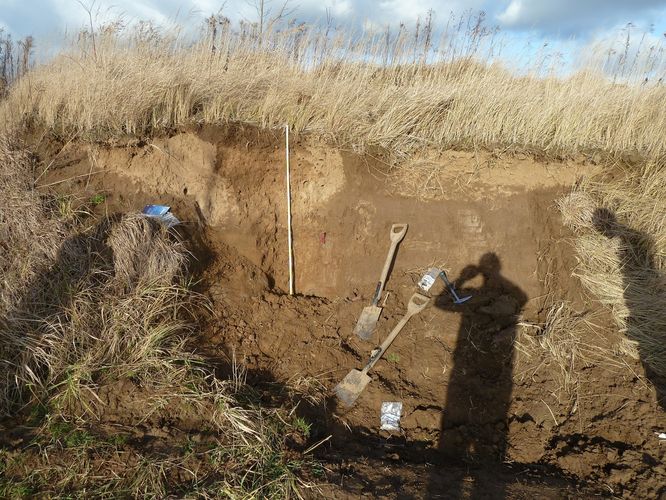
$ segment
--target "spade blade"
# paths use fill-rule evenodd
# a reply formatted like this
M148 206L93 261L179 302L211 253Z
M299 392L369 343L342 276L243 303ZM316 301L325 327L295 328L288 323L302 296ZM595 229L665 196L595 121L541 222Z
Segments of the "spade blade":
M368 374L356 369L352 369L334 389L334 391L339 401L343 403L344 406L349 407L353 406L356 400L361 393L370 382L371 378Z
M368 340L371 338L382 310L382 308L374 305L371 305L364 308L355 327L354 332L358 337L364 340Z

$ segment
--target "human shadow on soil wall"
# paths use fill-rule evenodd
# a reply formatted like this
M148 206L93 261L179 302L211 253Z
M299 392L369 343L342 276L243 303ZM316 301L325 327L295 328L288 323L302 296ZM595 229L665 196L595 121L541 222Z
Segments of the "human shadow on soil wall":
M624 301L629 313L626 322L626 333L629 339L637 342L638 353L645 369L646 375L656 388L658 404L666 410L666 380L654 371L653 366L666 367L666 359L662 344L666 336L663 320L659 320L666 310L666 295L660 291L665 278L656 268L655 259L656 250L654 240L648 235L618 222L614 212L604 208L598 208L593 215L593 225L598 232L610 239L619 238L620 242L618 253L623 282L622 284Z
M513 348L519 315L527 301L527 295L515 284L502 275L500 258L494 253L485 253L477 265L468 265L454 284L461 295L472 295L472 299L461 305L454 304L446 291L435 300L436 306L444 310L460 313L462 317L453 355L453 364L447 389L438 448L441 455L449 462L468 465L473 482L461 477L456 481L452 481L443 498L470 498L487 497L489 491L482 488L477 470L502 463L507 446L508 424L507 419L512 390ZM439 470L432 474L428 488L428 498L442 498L439 486L443 471ZM504 498L506 484L497 481L492 498ZM478 288L464 287L465 283L479 276L483 280Z
M0 333L5 333L7 339L16 339L2 346L0 364L4 371L0 378L0 390L11 395L11 399L15 400L16 408L9 408L19 416L19 409L28 393L25 381L21 379L21 370L30 370L31 376L42 381L49 369L42 356L36 355L35 351L48 348L41 344L44 336L52 333L52 325L67 321L72 299L77 290L81 289L86 278L93 284L101 283L112 267L112 251L104 241L104 234L115 219L109 218L90 233L74 234L66 237L60 244L53 262L46 262L43 267L29 282L21 284L21 298L7 314L0 319Z

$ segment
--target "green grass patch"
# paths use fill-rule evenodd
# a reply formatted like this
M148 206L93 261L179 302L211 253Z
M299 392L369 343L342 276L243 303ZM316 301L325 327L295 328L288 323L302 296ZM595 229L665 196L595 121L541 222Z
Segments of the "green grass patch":
M107 197L103 194L94 194L90 199L90 203L95 206L99 205L105 202Z

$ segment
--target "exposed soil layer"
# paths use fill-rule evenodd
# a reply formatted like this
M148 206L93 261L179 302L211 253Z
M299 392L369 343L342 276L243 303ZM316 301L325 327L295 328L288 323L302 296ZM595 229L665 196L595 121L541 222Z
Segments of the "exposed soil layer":
M278 383L309 395L298 410L312 423L312 444L331 435L315 452L328 466L330 484L322 490L326 497L367 496L556 498L593 494L652 498L666 495L666 447L654 434L666 430L666 419L639 361L617 353L618 335L592 301L581 294L572 273L576 262L554 203L578 178L596 166L570 162L541 162L525 157L451 151L428 158L417 170L389 166L378 158L333 149L301 139L292 148L296 296L288 296L284 151L281 136L253 129L208 127L154 139L110 146L45 143L39 155L54 161L39 182L44 188L86 197L104 194L99 211L139 211L146 203L170 204L191 237L200 289L212 300L214 315L203 322L198 348L212 358L235 358L247 364L252 382L266 387ZM429 266L443 267L458 284L459 292L474 298L457 306L439 283L429 307L412 319L371 373L373 380L350 410L340 406L331 395L332 388L351 368L362 368L369 355L401 317L421 275ZM549 305L563 300L595 324L581 341L595 356L569 355L557 357L557 351L539 344L535 326L544 323ZM383 310L371 343L359 339L351 333L362 308L369 304L388 248L390 225L401 221L410 225L390 273ZM402 401L401 432L380 431L379 414L382 401Z

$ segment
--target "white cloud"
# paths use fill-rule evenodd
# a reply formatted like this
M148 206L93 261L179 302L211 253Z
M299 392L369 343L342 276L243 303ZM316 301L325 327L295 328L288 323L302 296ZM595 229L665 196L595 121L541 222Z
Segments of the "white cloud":
M333 0L329 2L327 6L333 16L340 16L345 17L351 14L353 10L352 3L348 0Z
M525 10L524 3L520 0L512 0L507 8L497 16L498 20L502 23L506 25L510 25L518 23L524 15L523 11Z
M585 38L589 37L597 31L610 29L617 25L632 22L646 26L650 24L659 22L666 8L666 0L514 0L510 0L504 9L497 14L496 18L502 26L509 29L528 30L534 30L553 35L569 36L574 35Z

